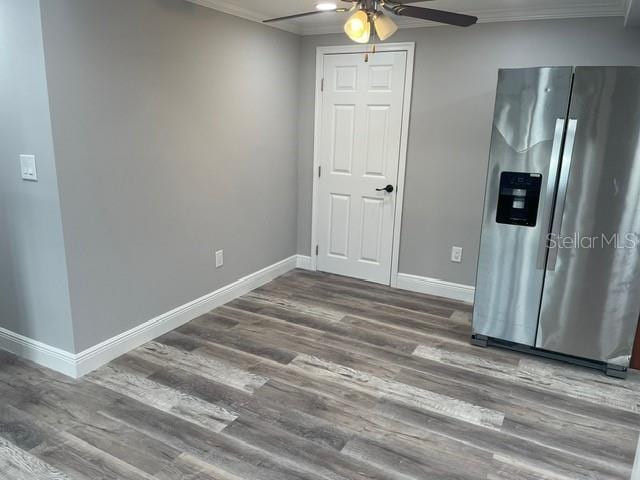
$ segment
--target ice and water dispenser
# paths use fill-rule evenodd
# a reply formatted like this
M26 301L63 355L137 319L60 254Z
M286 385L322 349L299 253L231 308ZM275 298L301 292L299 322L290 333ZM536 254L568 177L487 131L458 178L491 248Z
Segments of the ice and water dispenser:
M537 173L501 172L500 185L496 219L497 223L517 225L522 226L535 227L541 188L542 175Z

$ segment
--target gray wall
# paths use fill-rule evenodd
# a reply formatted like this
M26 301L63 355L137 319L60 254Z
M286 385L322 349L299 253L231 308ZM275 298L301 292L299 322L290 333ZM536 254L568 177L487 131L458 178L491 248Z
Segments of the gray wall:
M42 18L54 140L60 188L77 352L140 324L160 314L296 253L297 169L297 111L300 37L230 16L180 0L48 0L42 3ZM214 250L225 250L225 267L215 270Z
M0 326L58 347L77 352L295 253L309 254L312 173L315 46L347 43L343 35L301 38L178 0L46 0L40 16L37 0L0 0L0 301ZM417 48L400 268L402 272L473 284L497 68L558 64L640 64L640 30L622 30L622 18L482 24L471 29L435 28L403 30L393 41L417 41ZM37 154L40 183L20 181L18 154ZM449 263L450 245L466 248L462 265ZM214 250L225 249L225 267L214 268Z
M543 65L640 65L640 29L623 29L623 18L610 18L481 24L468 29L444 27L403 30L393 37L395 42L416 41L416 55L400 259L400 272L440 279L470 285L474 284L480 232L481 216L498 68ZM304 37L302 52L300 110L298 252L307 256L310 252L315 54L315 46L347 44L344 35ZM463 264L454 264L449 261L452 244L464 247Z
M74 346L59 199L52 139L38 0L0 0L0 327L71 352ZM39 183L21 181L19 154L32 154L36 156Z

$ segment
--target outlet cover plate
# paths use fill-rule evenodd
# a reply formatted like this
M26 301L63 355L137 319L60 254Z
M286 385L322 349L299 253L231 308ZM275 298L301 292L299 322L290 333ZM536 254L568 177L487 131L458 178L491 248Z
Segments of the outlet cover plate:
M455 263L461 263L462 261L463 251L462 247L454 246L453 245L451 252L451 261Z
M21 176L23 180L38 182L35 155L20 155Z

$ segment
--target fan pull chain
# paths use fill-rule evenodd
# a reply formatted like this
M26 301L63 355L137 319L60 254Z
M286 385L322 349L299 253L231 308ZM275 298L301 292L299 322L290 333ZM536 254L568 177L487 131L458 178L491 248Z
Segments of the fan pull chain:
M372 48L371 53L372 55L376 53L376 44L372 44ZM365 63L368 63L369 59L369 52L365 53Z
M369 63L369 52L368 52L364 54L364 63ZM376 52L376 45L375 42L372 46L371 44L371 55L375 54Z

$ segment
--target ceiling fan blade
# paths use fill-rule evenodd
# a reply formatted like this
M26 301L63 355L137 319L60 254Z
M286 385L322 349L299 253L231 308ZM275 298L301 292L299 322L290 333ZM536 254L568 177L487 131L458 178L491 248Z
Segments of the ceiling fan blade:
M345 8L338 8L335 10L319 10L297 14L264 20L262 23L269 23L287 20L299 18L319 14L339 12L338 13L349 11L351 9Z
M385 6L386 9L399 16L405 16L427 20L450 25L465 27L473 25L479 21L477 17L468 15L445 11L421 7L417 7L413 6L388 2Z

